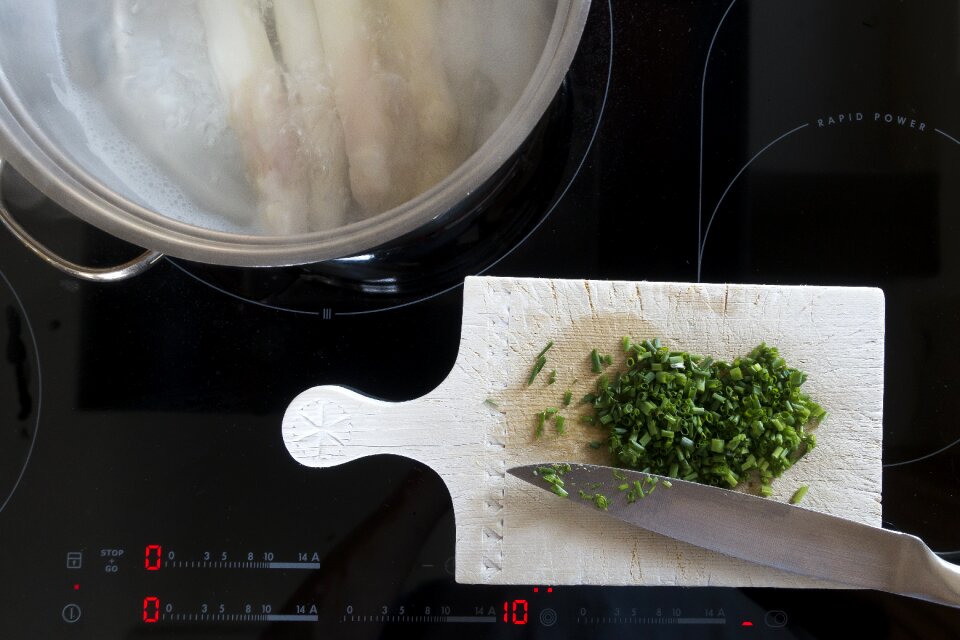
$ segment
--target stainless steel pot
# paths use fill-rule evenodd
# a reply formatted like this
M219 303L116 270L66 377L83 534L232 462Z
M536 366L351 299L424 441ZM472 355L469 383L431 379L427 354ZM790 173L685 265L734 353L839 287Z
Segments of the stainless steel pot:
M543 52L528 85L504 121L479 149L448 177L423 194L387 212L333 230L281 237L217 231L178 221L165 212L146 206L120 188L87 140L61 99L62 87L71 83L70 64L58 48L58 0L0 0L0 154L47 196L83 220L126 241L149 249L137 259L118 268L90 269L66 261L37 243L10 215L0 200L0 219L23 242L46 261L76 277L97 280L117 280L137 274L165 254L205 263L238 266L278 266L311 263L357 254L392 241L446 215L457 215L457 204L478 190L519 147L541 118L561 84L575 54L587 17L591 0L559 0Z

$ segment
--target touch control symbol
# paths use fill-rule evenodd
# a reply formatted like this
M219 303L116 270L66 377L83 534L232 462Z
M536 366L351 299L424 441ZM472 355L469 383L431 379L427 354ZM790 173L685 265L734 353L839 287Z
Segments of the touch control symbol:
M68 552L66 556L66 569L80 569L82 566L82 552L78 551L74 551L72 552Z
M775 628L780 628L786 626L788 619L786 612L781 610L771 610L766 612L765 618L765 622L768 627Z
M62 611L62 617L64 621L71 624L77 622L81 616L81 609L79 605L71 603L65 606Z
M540 623L544 626L550 627L556 624L558 620L558 616L556 611L551 608L547 608L542 610L539 617Z

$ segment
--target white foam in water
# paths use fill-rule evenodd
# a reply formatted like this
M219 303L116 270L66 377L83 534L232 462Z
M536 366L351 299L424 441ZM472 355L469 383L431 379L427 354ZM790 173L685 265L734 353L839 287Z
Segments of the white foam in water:
M490 136L508 114L525 88L539 60L556 11L556 0L521 2L514 0L442 0L441 5L441 41L448 75L452 83L458 87L464 117L476 125L474 145L478 146Z
M177 220L210 229L233 232L266 233L257 211L257 192L251 185L239 140L229 124L228 107L212 68L196 0L116 0L105 22L102 2L93 2L90 23L77 25L78 0L63 0L61 11L72 15L70 29L59 34L72 85L56 87L58 99L78 118L90 148L122 185L109 185L147 207ZM458 162L467 158L495 131L521 94L539 60L556 8L556 0L441 0L438 5L439 44L446 77L460 113L456 150ZM316 162L318 151L297 147L294 163ZM347 223L360 214L355 202Z
M55 87L54 91L62 104L74 114L86 135L86 139L91 151L122 183L121 194L157 212L179 221L211 229L236 232L250 231L249 224L235 224L230 217L213 215L206 209L200 207L182 188L145 156L140 149L132 144L106 115L96 102L78 93L71 88Z

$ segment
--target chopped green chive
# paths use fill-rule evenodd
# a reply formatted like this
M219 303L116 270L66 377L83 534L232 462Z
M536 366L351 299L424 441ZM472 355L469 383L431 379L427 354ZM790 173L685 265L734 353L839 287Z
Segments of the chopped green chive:
M549 484L551 491L561 497L568 497L568 493L564 487L564 483L561 478L563 474L570 470L569 464L556 464L549 467L538 467L533 473Z
M573 397L572 391L568 390L564 392L562 403L564 407L569 406L572 400L572 395Z
M657 339L635 342L627 338L621 341L627 356L625 370L603 373L604 366L613 360L594 349L590 355L593 372L603 374L597 379L596 390L583 398L593 408L592 420L581 418L584 423L599 425L609 437L608 445L613 465L637 469L660 475L727 487L738 485L748 473L761 479L761 494L769 495L769 484L817 443L811 431L827 413L800 390L807 375L788 366L777 350L762 343L745 356L726 362L668 349ZM635 489L630 490L634 500L642 495Z
M554 340L550 340L537 356L536 359L538 359L542 357L546 354L549 349L551 349L554 344Z
M801 485L795 492L791 498L790 501L791 504L797 504L801 502L809 489L809 485Z
M527 382L527 386L531 385L537 376L546 364L546 358L543 354L536 359Z
M556 369L552 369L548 377L547 383L550 385L554 384L556 381L557 373Z
M590 355L591 359L591 369L593 373L601 373L602 369L601 359L599 354L597 350L593 349Z
M557 433L562 435L565 431L565 420L564 416L558 414L555 418L555 428Z

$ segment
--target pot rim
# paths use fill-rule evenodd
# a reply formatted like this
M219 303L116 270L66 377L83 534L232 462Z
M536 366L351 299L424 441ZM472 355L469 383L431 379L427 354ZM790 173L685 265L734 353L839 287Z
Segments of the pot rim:
M283 266L318 262L362 253L403 236L447 212L481 186L513 155L538 123L560 87L578 47L592 0L558 0L556 13L541 56L527 86L503 122L475 153L438 184L406 203L375 216L331 230L284 236L257 235L218 231L184 223L139 204L111 190L61 152L36 123L11 89L6 75L0 69L0 153L39 190L79 218L126 241L173 256L199 262L235 266Z

